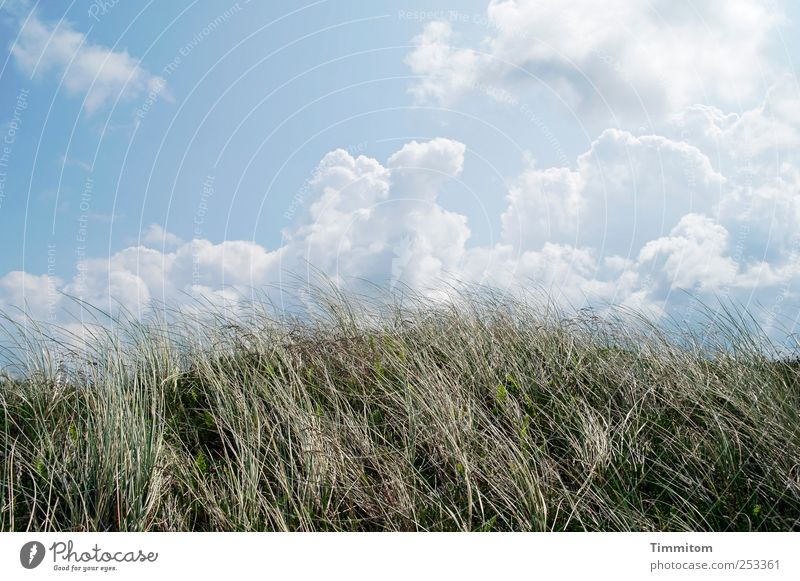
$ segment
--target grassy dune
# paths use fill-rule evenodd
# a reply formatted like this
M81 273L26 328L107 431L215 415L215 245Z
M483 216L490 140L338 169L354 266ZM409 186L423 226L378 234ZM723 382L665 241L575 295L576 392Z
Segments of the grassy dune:
M110 331L100 331L79 350L64 354L64 343L48 339L46 330L34 326L16 337L22 347L7 352L0 392L0 530L111 530L144 531L197 530L462 530L467 531L800 530L800 365L774 357L759 331L736 315L721 318L703 331L665 331L627 313L601 319L587 310L567 316L555 309L490 293L475 293L440 306L417 299L377 311L364 301L321 296L313 318L282 321L265 305L253 305L236 318L220 314L212 319L172 313L171 321L119 322Z

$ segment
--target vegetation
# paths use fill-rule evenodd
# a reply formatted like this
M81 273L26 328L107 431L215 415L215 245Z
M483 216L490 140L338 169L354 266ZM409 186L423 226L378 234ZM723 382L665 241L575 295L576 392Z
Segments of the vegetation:
M388 304L321 294L308 315L289 319L265 303L255 303L233 314L219 310L215 316L176 312L97 327L84 342L51 339L53 330L28 323L17 326L0 383L0 531L454 530L462 531L697 531L800 531L800 365L778 357L756 326L735 312L713 317L702 328L657 327L631 313L616 311L603 317L586 310L568 315L544 303L481 291L436 303L406 296Z

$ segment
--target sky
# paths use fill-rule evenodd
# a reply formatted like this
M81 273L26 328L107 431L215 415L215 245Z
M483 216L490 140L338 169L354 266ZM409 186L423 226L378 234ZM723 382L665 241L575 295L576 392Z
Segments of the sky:
M658 316L690 317L697 300L742 303L766 325L796 332L800 286L800 90L795 66L800 8L787 0L464 0L458 2L329 0L276 2L183 0L174 2L0 0L0 233L0 309L58 323L71 320L74 297L107 310L140 312L155 300L177 305L201 297L224 305L263 291L280 298L282 286L320 272L344 287L410 288L435 298L454 286L480 284L511 290L541 288L566 305L622 305Z

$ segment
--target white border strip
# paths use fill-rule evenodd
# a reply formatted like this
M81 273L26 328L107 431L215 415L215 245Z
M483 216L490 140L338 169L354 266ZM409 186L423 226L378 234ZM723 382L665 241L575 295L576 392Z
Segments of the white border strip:
M0 579L163 579L176 574L176 579L390 579L478 579L482 581L507 578L530 579L612 579L616 580L725 579L800 579L800 536L796 533L478 533L380 533L366 534L300 533L0 533ZM38 559L41 563L33 569L24 568L20 559ZM40 546L45 546L44 558L39 558Z

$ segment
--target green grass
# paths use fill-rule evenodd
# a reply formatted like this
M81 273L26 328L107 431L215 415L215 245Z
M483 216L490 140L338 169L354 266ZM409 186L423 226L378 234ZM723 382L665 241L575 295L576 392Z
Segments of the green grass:
M0 531L249 531L253 530L660 531L785 531L800 530L800 365L776 358L760 331L744 317L729 314L702 329L663 329L626 312L602 318L587 310L567 315L551 307L482 291L438 304L408 298L381 309L366 300L320 296L312 318L284 321L265 305L252 304L238 316L201 317L171 312L169 325L153 316L147 322L117 321L111 330L99 330L80 348L68 349L42 326L19 327L18 347L6 352L6 373L0 383Z

